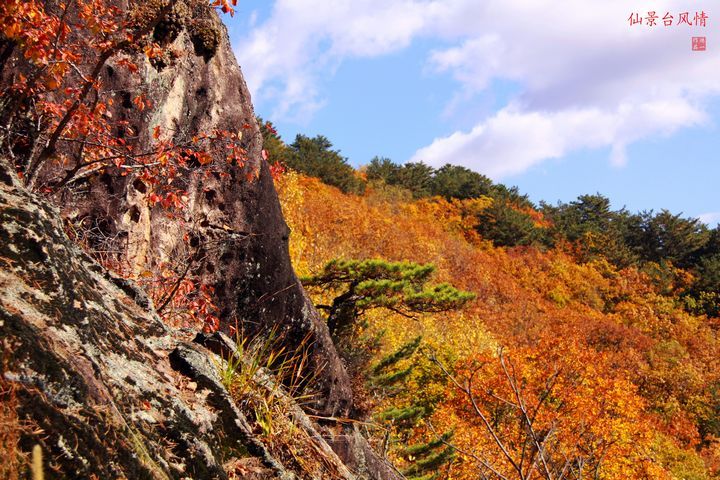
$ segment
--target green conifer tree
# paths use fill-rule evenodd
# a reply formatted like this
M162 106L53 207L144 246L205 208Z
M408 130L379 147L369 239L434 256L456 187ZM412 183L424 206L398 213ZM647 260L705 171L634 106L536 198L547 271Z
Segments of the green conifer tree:
M426 442L408 446L399 452L410 464L402 473L412 480L423 480L436 478L439 468L454 459L454 449L448 443L454 432L447 432L441 436ZM412 358L420 345L422 337L417 337L402 346L397 350L384 357L371 368L370 384L377 390L392 394L398 393L403 389L402 385L417 363ZM380 413L377 417L381 422L390 423L389 427L402 437L408 437L412 429L425 418L431 415L435 405L423 401L420 397L412 396L413 400L405 407L392 407ZM406 367L397 364L410 364Z
M328 289L338 293L331 305L317 305L318 308L328 312L328 327L333 335L340 335L365 311L375 308L384 308L406 316L423 312L441 312L457 309L475 297L473 293L461 291L446 283L427 285L430 277L434 270L434 266L429 264L424 265L411 262L390 262L379 259L369 260L331 260L319 274L302 279L305 287Z

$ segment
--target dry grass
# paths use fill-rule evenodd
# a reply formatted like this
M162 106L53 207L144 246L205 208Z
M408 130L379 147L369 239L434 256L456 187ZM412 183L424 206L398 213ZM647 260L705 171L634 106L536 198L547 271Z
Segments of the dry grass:
M42 455L42 449L39 445L35 445L33 449L32 456L32 464L31 468L33 480L44 480L44 475Z
M312 343L309 335L300 341L294 349L288 349L285 342L272 331L267 335L249 339L239 336L236 341L240 358L231 357L223 360L220 371L223 382L235 401L246 413L254 432L274 457L301 479L313 479L317 478L332 479L342 478L338 471L338 466L326 457L319 445L293 417L293 410L314 396L307 390L314 382L318 372L312 371L309 360Z
M17 412L18 404L14 385L0 377L0 478L10 480L18 480L25 477L29 464L27 453L22 452L19 447L21 436L29 430L28 425L19 418Z

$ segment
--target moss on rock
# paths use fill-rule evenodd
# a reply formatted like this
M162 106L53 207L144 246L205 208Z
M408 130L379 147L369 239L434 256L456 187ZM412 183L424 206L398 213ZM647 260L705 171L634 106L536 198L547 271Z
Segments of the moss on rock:
M215 22L207 18L201 18L193 21L189 29L191 40L193 44L196 55L203 56L207 61L215 55L220 42L220 32Z
M176 2L171 10L164 19L157 24L153 32L153 38L159 45L166 45L174 41L187 25L190 15L190 10L184 2ZM158 0L152 0L151 3L160 1Z

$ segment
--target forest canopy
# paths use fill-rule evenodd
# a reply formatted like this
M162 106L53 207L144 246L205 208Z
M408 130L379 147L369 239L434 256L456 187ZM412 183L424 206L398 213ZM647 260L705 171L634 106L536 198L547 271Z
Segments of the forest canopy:
M311 138L299 134L291 145L285 145L269 122L261 122L266 148L271 162L279 162L300 173L316 178L347 193L362 194L367 187L376 190L397 189L415 200L440 197L449 201L486 200L482 208L465 209L479 236L498 246L508 247L531 246L541 249L568 248L579 262L586 262L603 259L618 268L634 267L651 272L660 281L675 283L673 269L678 268L691 272L693 276L682 289L682 298L690 311L714 314L718 311L717 295L720 290L720 226L712 229L698 220L664 210L633 213L624 208L612 209L610 199L599 193L582 195L574 201L535 205L515 187L507 187L465 167L447 164L437 169L422 163L397 164L387 157L376 157L356 171L325 136Z

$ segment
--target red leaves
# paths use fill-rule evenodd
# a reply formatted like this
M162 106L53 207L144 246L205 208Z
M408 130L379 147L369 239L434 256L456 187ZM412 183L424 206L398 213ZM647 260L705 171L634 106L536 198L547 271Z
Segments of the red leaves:
M135 124L138 116L147 117L147 110L154 107L142 91L117 97L116 84L105 89L101 83L119 69L123 75L131 77L125 87L139 84L133 76L139 72L139 65L132 61L133 52L142 51L150 59L168 54L139 28L131 26L127 13L109 5L107 0L73 0L69 2L48 2L41 0L1 0L0 5L0 37L15 46L20 66L8 94L28 99L26 111L21 112L23 120L37 125L43 140L47 136L53 139L49 157L61 164L70 177L106 172L115 176L127 176L127 185L145 198L148 207L172 212L185 209L189 201L187 191L190 176L213 175L226 181L230 178L243 178L247 152L240 133L224 131L202 132L189 139L181 132L159 126L139 131L122 118L130 118ZM173 315L203 324L207 332L217 330L220 322L211 287L202 285L197 279L181 278L176 267L169 274L159 271L139 280L158 293L156 300L164 300L176 285L180 285L176 298L171 299ZM212 0L211 5L232 15L237 0ZM16 131L15 145L28 146L27 132ZM19 175L32 184L34 172L20 171ZM252 125L234 126L241 132L252 131ZM129 109L128 115L117 115L125 106ZM49 192L40 184L37 190Z
M195 299L190 304L190 312L194 317L203 321L203 332L210 333L217 331L220 326L220 320L216 315L218 308L213 302L214 288L208 285L202 284L196 292Z
M181 327L202 328L204 332L209 333L219 330L220 325L219 310L214 302L215 292L212 286L202 283L197 279L187 275L186 266L181 263L175 265L163 264L153 271L143 271L135 280L144 287L158 307L165 305L160 314L164 321L170 325ZM189 259L184 261L193 261Z
M195 157L200 165L205 166L210 164L213 160L211 155L204 151L199 151L194 153Z
M212 333L219 330L220 324L220 319L213 315L208 315L205 319L203 329L203 333Z
M179 210L184 208L186 202L187 196L181 194L177 192L170 191L159 201L163 208L168 209L175 209Z
M233 7L237 6L237 0L232 0L229 2L226 0L213 0L211 4L212 7L219 8L223 13L228 14L228 13L233 16L235 11Z
M179 203L166 196L183 169L201 167L206 170L214 168L214 161L223 157L229 165L243 166L248 155L241 143L242 134L223 131L199 134L189 142L179 145L162 139L171 135L156 126L150 135L155 142L154 151L138 152L133 147L136 141L130 127L113 119L112 97L116 92L101 89L105 62L111 62L115 68L126 68L132 75L140 70L124 51L126 44L143 45L144 54L152 59L165 54L164 49L139 30L129 24L125 13L103 0L74 0L69 3L61 2L46 11L43 0L4 0L0 4L0 35L16 44L20 53L26 60L26 66L13 82L12 93L32 99L28 117L34 122L43 125L53 139L53 144L82 146L82 159L76 170L86 172L85 165L93 165L92 169L114 166L121 170L120 175L135 174L157 190L156 195L166 200L153 199L156 203L173 206ZM132 106L140 113L152 108L152 104L141 91L131 99ZM236 0L211 0L210 5L232 14ZM214 172L221 175L227 174L218 167ZM245 123L240 130L251 129L251 125ZM15 143L20 144L25 140L18 138ZM68 16L65 9L73 9Z
M140 111L144 110L145 106L141 96L136 96L132 101L132 102Z
M151 108L152 106L152 102L146 98L144 94L140 94L133 98L132 102L140 112L144 111L147 108Z
M271 121L266 121L263 127L271 136L275 137L279 137L277 131Z
M159 195L155 193L151 193L148 197L148 201L150 205L154 205L161 202L163 198Z
M274 181L278 181L286 171L286 169L284 165L279 162L275 162L277 163L270 164L270 172L272 177Z
M138 71L138 67L135 63L130 60L126 58L121 58L115 63L119 66L127 68L130 73L135 73Z
M163 49L157 43L152 43L145 47L144 51L147 57L150 59L162 57L163 53Z
M199 167L207 174L213 173L227 178L227 173L215 164L215 157L225 156L227 164L244 166L248 154L240 144L240 136L234 133L222 130L215 131L210 134L200 134L193 136L187 143L177 144L171 139L162 139L165 132L159 124L153 128L151 135L154 141L154 151L139 155L135 154L128 155L128 159L134 160L132 165L120 161L117 166L137 175L151 190L147 197L148 203L152 206L159 206L168 211L184 209L187 203L187 193L183 191L178 180L186 176L191 170ZM255 173L251 172L247 181L255 179Z

